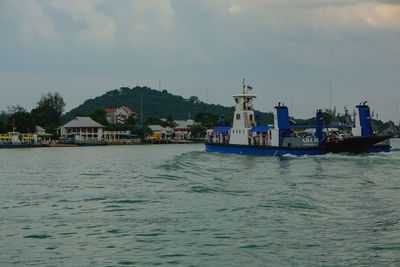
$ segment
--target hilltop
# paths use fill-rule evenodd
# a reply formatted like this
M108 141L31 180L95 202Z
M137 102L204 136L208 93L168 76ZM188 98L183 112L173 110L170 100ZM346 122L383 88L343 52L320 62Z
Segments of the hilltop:
M172 94L165 90L160 91L145 87L137 86L133 88L123 87L119 89L111 90L100 96L87 100L82 104L68 112L62 118L64 122L71 120L74 116L81 115L86 115L97 108L114 108L123 106L127 106L133 111L140 114L141 110L141 97L143 100L143 115L144 119L149 117L162 118L166 118L169 116L176 120L180 120L187 119L190 113L191 118L195 118L196 114L203 112L209 112L221 116L225 116L226 118L233 117L234 107L226 107L221 105L211 104L207 104L201 101L195 96L186 99L181 96ZM273 114L270 112L268 113L256 111L256 115L260 115L260 120L262 124L273 123Z

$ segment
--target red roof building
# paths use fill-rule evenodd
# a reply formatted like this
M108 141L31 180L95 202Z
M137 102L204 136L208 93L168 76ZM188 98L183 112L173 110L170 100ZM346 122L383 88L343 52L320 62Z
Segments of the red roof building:
M126 119L130 116L135 114L131 109L125 106L123 106L119 108L109 108L105 109L106 111L106 118L109 123L114 124L120 123L124 123Z

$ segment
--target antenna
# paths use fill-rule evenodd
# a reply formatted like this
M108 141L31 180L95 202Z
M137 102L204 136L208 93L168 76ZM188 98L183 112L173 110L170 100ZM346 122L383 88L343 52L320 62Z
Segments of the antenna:
M293 117L293 108L292 97L290 97L290 116Z
M330 96L329 101L329 108L331 113L331 105L332 91L332 81L330 81L330 88L329 95L330 93L329 98Z
M12 116L12 131L14 132L16 131L15 122L15 117L11 115L13 115L17 112L17 108L16 110L15 106L11 107L12 108L8 107L8 114Z
M208 89L206 89L206 112L208 112Z
M349 123L348 119L349 115L348 112L349 110L345 104L344 109L344 113L345 111L344 118L344 123L347 124ZM351 121L351 118L350 119Z
M143 128L143 100L141 95L141 125Z

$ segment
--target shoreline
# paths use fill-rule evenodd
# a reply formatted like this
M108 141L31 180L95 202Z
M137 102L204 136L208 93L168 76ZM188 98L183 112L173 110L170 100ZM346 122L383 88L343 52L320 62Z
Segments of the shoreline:
M77 147L98 146L120 146L133 145L131 146L140 145L163 145L172 144L176 145L189 144L203 144L205 140L195 141L187 140L183 141L171 141L165 142L167 141L150 142L144 141L146 142L120 142L110 143L95 145L88 145L68 144L56 143L44 144L41 146L36 146L39 147Z

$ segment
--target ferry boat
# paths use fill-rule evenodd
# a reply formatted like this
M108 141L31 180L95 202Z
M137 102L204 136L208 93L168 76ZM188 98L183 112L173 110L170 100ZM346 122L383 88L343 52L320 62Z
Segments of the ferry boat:
M41 138L36 135L30 136L31 135L26 136L22 135L18 132L10 132L6 135L1 135L0 138L0 148L21 148L38 147L43 146L43 144Z
M299 155L319 155L329 153L341 153L345 152L356 153L390 152L390 139L394 136L390 134L381 135L373 133L372 120L370 114L370 109L366 102L356 106L355 125L351 126L343 125L323 125L322 114L322 110L318 109L316 113L316 121L314 126L291 126L289 116L288 108L284 105L277 104L274 108L274 121L273 125L265 126L260 126L255 117L253 103L257 95L250 93L243 80L243 88L242 93L233 95L235 103L235 109L233 123L233 127L225 127L221 118L221 126L216 128L211 131L208 131L205 144L207 152L214 152L244 154L265 155L274 155L276 156L288 154ZM347 129L347 134L335 135L328 130L333 128L340 128ZM306 128L313 128L312 134L300 135L296 129L301 127Z

